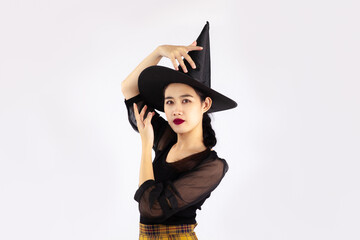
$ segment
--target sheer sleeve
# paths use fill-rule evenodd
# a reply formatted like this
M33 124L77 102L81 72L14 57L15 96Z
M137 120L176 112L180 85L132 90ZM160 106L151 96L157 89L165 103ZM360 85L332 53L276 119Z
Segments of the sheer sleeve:
M148 109L146 109L145 116L150 112L155 112L155 114L152 118L151 123L153 127L154 131L154 142L153 147L154 151L162 150L171 139L176 138L176 133L172 129L166 120L162 117L160 115L157 111L152 108L145 102L140 94L126 100L126 98L124 101L127 108L128 118L130 124L135 131L139 133L134 112L133 104L134 102L137 104L139 113L146 104Z
M207 160L205 161L191 171L186 172L172 182L156 182L153 180L149 180L143 183L136 192L134 197L139 203L139 207L140 215L145 218L150 219L151 221L160 223L176 213L207 198L208 194L214 190L218 186L228 169L228 166L225 160L217 157L218 158Z

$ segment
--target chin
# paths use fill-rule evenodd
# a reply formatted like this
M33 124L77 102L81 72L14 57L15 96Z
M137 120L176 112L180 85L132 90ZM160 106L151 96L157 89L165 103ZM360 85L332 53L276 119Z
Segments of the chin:
M184 127L183 128L183 124L178 125L174 124L170 126L172 127L170 128L172 128L174 132L179 133L184 133L188 132L188 129Z

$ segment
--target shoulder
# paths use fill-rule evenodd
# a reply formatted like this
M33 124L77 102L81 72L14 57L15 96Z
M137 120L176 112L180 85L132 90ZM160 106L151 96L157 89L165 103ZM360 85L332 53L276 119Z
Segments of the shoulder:
M222 164L227 165L228 165L226 160L223 158L219 157L218 153L214 150L212 150L210 151L209 160L211 161L215 161L219 163L221 162Z
M219 175L222 177L223 177L228 170L228 168L229 168L227 163L226 160L218 156L217 152L214 150L212 150L207 158L202 161L200 165L199 163L198 169L200 169L211 172L214 174Z

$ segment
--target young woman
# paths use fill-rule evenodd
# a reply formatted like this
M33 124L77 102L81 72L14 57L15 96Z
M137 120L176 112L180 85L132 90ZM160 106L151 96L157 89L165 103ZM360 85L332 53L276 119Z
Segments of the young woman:
M124 95L130 124L141 136L142 148L139 183L139 187L135 194L135 200L139 202L140 220L140 230L139 239L197 239L194 229L197 224L196 219L196 210L200 208L210 194L218 185L224 176L228 168L226 161L218 156L212 148L216 143L215 133L211 126L211 120L207 113L234 108L237 104L232 100L210 88L210 62L208 28L208 21L198 39L188 46L160 45L146 58L133 71L122 83L122 91ZM168 57L172 62L176 70L156 65L162 57ZM165 112L167 121L160 116L154 109ZM152 162L152 150L155 150L155 158ZM205 47L197 46L197 41L201 43ZM177 65L176 60L180 63L181 70Z

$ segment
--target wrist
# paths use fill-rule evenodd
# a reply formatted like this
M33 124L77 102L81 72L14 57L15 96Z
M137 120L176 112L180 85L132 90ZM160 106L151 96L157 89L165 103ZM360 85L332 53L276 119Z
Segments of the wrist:
M142 141L142 148L145 149L152 149L152 145L154 145L149 141Z
M153 52L154 53L156 57L162 58L161 50L162 46L163 45L158 45L160 46L157 46Z

